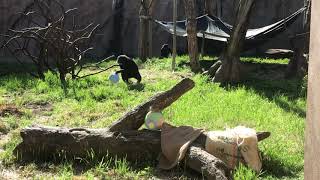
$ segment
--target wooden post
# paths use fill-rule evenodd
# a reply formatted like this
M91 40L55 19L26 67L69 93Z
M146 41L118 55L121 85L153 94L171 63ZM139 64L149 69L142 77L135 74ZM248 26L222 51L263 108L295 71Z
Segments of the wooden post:
M217 12L217 17L221 18L222 14L222 4L221 0L217 0L216 2Z
M173 44L172 59L172 71L176 70L175 69L176 63L176 29L177 13L177 0L173 0L173 18L174 26L173 30L174 28L173 40Z
M211 0L205 0L205 13L210 15L214 15L214 11L215 13L213 6L215 2Z
M304 178L308 180L320 180L320 162L318 158L320 151L320 60L319 62L320 53L319 49L320 45L320 36L319 32L320 26L320 1L316 0L313 0L311 8L311 26L310 49L309 69L308 78L308 91L307 114L307 118L305 134L305 149L304 172Z
M196 0L186 0L185 3L185 8L187 20L186 28L187 28L188 49L188 51L190 62L191 70L196 73L200 72L201 70L201 68L199 62L198 42L197 35L197 29L196 10Z
M148 49L149 48L148 56L150 59L153 55L153 23L152 19L149 19L148 24L149 22L149 28L148 26L149 30L148 35L149 35L148 40L148 47L149 45ZM152 16L154 8L153 4L154 0L151 0L149 3L149 7L148 14L149 18L152 18Z
M204 53L205 39L205 32L201 32L203 33L202 41L201 52L201 59L205 58L204 57Z
M145 1L141 1L141 5L139 13L140 24L139 33L139 47L138 45L139 51L139 58L144 61L147 59L148 53L148 40L149 36L148 34L149 32L148 27L149 29L148 20L148 10L149 0L143 0Z
M149 31L148 36L149 34L148 41L149 51L148 55L150 59L153 55L153 41L152 36L153 36L152 32L153 34L152 30L153 26L152 25L152 21L149 20Z

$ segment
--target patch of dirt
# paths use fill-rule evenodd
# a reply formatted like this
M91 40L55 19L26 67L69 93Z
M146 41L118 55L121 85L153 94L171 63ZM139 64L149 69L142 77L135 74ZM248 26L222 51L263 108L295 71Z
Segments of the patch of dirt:
M4 100L6 101L4 102L12 102L13 101L13 97L7 94L4 94L0 97Z
M5 122L0 121L0 140L1 138L1 134L7 134L10 130L8 126L6 125L8 124L3 123Z
M23 115L24 113L18 109L15 105L9 104L0 104L0 117L6 117L12 115L18 116L19 117Z
M7 143L9 142L10 138L10 134L1 134L0 132L0 153L4 152L3 146Z
M33 114L42 116L44 112L48 112L53 110L53 108L52 104L51 104L47 102L37 102L35 103L30 103L25 105L26 108L32 110L32 112Z
M13 170L3 169L1 170L0 171L0 179L5 180L15 180L22 179L19 174L15 171Z
M24 105L25 108L31 110L33 115L35 115L37 119L37 123L45 124L51 121L53 117L52 118L50 112L53 111L53 105L51 103L47 102L33 102Z
M194 173L193 171L188 169L187 171L182 169L182 167L176 167L170 170L167 170L155 169L153 176L151 179L154 180L159 180L168 179L173 180L190 179L204 179L198 173Z

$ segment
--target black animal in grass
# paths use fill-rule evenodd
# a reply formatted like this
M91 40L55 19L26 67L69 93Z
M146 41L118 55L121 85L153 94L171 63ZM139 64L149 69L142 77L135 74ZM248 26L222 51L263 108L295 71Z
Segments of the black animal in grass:
M137 81L137 83L140 83L142 79L137 65L132 59L125 55L121 55L117 57L117 62L121 69L118 71L116 71L116 75L117 74L121 73L122 80L128 84L130 78L135 78Z
M161 48L161 58L168 58L171 53L172 55L172 53L171 49L170 49L168 44L163 44L163 46Z

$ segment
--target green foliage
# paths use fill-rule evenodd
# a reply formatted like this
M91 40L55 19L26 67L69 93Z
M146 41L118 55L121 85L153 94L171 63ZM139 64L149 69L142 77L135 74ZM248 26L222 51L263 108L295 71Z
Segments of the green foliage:
M301 88L300 95L303 97L307 97L307 93L308 81L308 75L305 75L303 78Z
M10 135L10 141L6 142L8 143L2 144L0 140L0 148L4 150L3 152L0 152L0 159L3 165L7 166L12 165L13 165L16 159L15 154L14 156L13 151L15 148L21 141L20 135L18 131L13 131Z
M241 164L240 164L235 171L235 173L233 175L234 180L257 180L258 178L258 176L255 171Z
M40 124L53 126L76 127L105 128L126 112L155 94L168 89L181 80L181 76L191 77L197 85L168 108L163 111L166 120L173 125L188 125L209 130L222 130L226 127L232 127L240 125L244 125L260 131L271 131L271 137L258 144L263 154L263 160L264 168L262 174L255 174L248 168L240 166L234 173L235 179L296 179L303 178L303 159L304 131L306 104L306 99L301 90L306 87L306 78L302 81L298 79L287 80L279 76L283 71L278 68L279 64L272 64L271 71L265 70L255 70L249 73L245 81L235 86L222 87L218 84L212 84L207 76L195 75L189 70L187 56L177 57L177 68L175 72L171 71L171 58L159 59L153 58L143 64L137 59L143 77L142 86L128 86L121 81L117 84L113 84L108 81L108 76L114 69L101 74L74 81L68 79L69 88L66 97L60 86L59 76L51 73L45 73L45 81L37 80L25 74L20 74L0 77L0 103L11 102L17 105L22 111L27 112L21 117L9 116L1 119L10 130L11 140L4 145L4 152L0 152L0 160L8 165L14 164L13 148L21 141L17 132L22 128L34 124ZM123 159L113 159L106 157L101 160L91 153L88 158L82 161L89 167L77 174L84 176L88 179L101 178L135 179L148 178L154 175L153 166L136 168ZM70 162L66 162L59 166L51 165L46 169L58 179L71 179L74 175L75 165ZM31 176L35 176L39 179L49 179L53 176L33 166L25 166L25 171ZM34 109L28 109L29 104L48 104L52 106L52 110L40 110L40 113L33 113ZM269 63L263 63L267 60L252 59L243 59L243 61L252 61L256 64L268 65L272 63L279 63L282 67L282 60L268 60ZM107 67L116 62L112 61L102 64ZM212 60L212 57L205 57L206 60ZM84 74L92 72L87 69Z
M277 59L261 58L246 57L242 57L241 60L243 62L259 63L260 64L288 64L289 60L290 59Z

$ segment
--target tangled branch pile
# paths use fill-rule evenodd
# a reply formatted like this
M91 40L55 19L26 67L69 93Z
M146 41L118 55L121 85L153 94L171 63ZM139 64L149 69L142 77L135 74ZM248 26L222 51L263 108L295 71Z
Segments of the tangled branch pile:
M36 65L37 73L32 75L42 79L44 79L44 72L48 70L59 73L61 83L63 88L66 89L66 75L70 73L73 79L77 78L83 66L82 60L85 53L86 53L93 48L89 46L91 40L99 25L95 25L92 23L84 27L77 26L77 8L67 9L57 0L35 0L21 13L19 13L20 16L14 24L12 28L8 29L8 33L5 36L7 39L2 48L6 47L11 54L16 58L19 63L25 65L21 59L29 59Z

